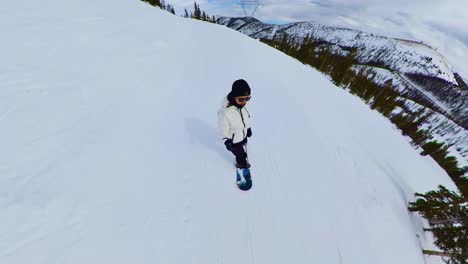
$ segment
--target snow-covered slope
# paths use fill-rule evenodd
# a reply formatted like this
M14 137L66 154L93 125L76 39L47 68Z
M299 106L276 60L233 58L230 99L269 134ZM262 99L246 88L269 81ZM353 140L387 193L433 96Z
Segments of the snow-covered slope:
M136 0L67 1L46 0L42 1L9 1L0 6L0 28L4 41L0 42L0 248L0 264L48 263L373 263L425 263L416 233L423 237L420 220L405 209L414 191L426 191L440 184L455 188L451 181L432 159L419 156L392 125L357 99L332 85L324 76L281 53L246 36L221 26L176 17ZM249 144L254 186L250 192L242 193L235 188L233 158L218 139L215 113L236 78L245 78L253 89L251 105L253 136Z

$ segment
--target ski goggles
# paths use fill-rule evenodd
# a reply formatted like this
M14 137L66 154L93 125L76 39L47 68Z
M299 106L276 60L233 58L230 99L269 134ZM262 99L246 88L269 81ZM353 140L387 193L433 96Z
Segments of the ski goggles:
M249 97L241 97L243 98L239 97L235 99L239 102L243 102L248 101L251 99L251 96L247 96Z

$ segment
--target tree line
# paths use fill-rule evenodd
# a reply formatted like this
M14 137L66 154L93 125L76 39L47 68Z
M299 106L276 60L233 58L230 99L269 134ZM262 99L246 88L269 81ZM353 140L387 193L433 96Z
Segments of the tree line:
M213 23L217 22L215 16L211 16L201 9L199 5L198 5L196 1L194 1L194 6L193 10L189 11L186 9L184 9L184 14L183 12L182 17L189 18L191 18L208 22ZM167 11L175 15L176 13L173 5L171 5L167 3L163 0L140 0L147 3L153 6Z

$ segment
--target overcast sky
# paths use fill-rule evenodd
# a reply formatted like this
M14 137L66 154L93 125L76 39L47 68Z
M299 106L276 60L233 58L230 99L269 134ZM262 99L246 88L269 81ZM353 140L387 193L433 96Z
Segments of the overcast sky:
M388 36L422 41L434 47L445 56L456 71L463 75L466 81L468 77L468 0L323 0L263 0L263 6L258 8L255 17L264 22L277 23L283 23L301 21L313 21L327 25L342 26L380 34ZM211 15L236 16L243 16L243 11L236 0L197 0L201 8ZM165 0L169 3L174 5L177 12L182 13L183 9L193 10L193 0Z

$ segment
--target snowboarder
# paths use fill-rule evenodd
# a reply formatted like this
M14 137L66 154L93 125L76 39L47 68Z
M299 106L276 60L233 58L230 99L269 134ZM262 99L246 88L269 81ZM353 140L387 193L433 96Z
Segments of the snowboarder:
M251 167L248 161L245 146L247 142L247 138L252 136L252 131L250 125L250 115L247 102L251 99L251 90L247 82L240 78L233 83L231 92L227 96L222 107L218 113L219 129L226 148L235 155L237 164L236 167L242 169L247 169Z

